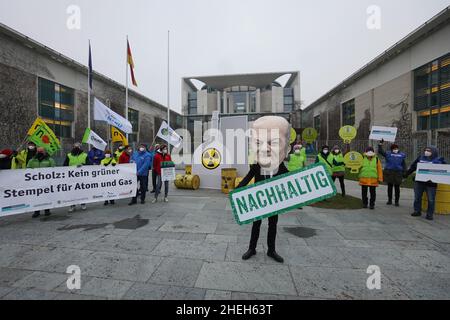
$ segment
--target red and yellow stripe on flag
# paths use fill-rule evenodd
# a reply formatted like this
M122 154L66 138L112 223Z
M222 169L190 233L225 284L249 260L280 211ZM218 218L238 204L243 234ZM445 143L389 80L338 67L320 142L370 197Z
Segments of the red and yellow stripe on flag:
M137 87L138 86L137 82L135 78L134 71L134 63L130 46L128 40L127 42L127 57L128 63L130 66L131 77L133 85Z

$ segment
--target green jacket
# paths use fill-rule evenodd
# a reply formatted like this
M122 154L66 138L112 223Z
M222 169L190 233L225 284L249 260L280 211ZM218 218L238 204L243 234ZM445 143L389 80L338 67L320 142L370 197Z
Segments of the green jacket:
M83 152L77 156L72 155L72 153L70 153L67 155L69 162L68 161L68 166L73 166L86 165L88 156L87 153Z
M48 156L41 161L36 157L32 158L28 163L27 168L34 169L40 168L55 167L55 161L50 157Z
M306 157L304 157L302 153L298 155L296 154L291 154L289 158L288 165L288 170L291 172L301 169L304 167L306 159Z
M324 164L327 169L328 172L331 176L333 172L331 165L332 165L332 157L334 156L330 155L332 154L328 155L327 159L324 158L321 153L319 153L316 160L316 163L320 163Z
M332 169L333 173L344 172L346 171L345 166L344 159L344 155L343 157L342 153L338 153L340 154L331 154L328 161L332 164Z

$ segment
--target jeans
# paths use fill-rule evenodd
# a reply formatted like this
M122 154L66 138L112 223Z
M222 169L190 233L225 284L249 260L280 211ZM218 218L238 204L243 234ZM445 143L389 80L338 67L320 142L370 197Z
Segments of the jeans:
M421 182L415 182L414 189L415 196L414 205L414 209L416 213L421 213L422 211L422 201L423 193L426 192L427 194L428 202L428 206L427 215L431 217L434 215L435 207L435 200L437 187L430 186L425 183Z
M278 216L277 214L277 216L273 216L268 219L269 220L269 224L267 240L268 248L268 252L272 253L275 252L275 247L277 230ZM254 222L253 224L250 243L249 249L252 250L256 250L257 244L259 237L260 233L260 229L262 222L261 220Z
M140 193L140 197L141 201L145 201L146 195L147 190L148 176L137 176L137 178L140 188L139 186L139 190L137 190L136 195L133 199L133 202L137 202L137 198L139 195Z
M157 174L154 169L153 171L152 169L152 184L153 190L151 191L155 192L156 191L157 183Z
M372 186L362 186L362 198L364 206L367 206L369 203L368 194L369 189L370 191L370 205L371 207L375 206L376 196L376 187Z
M161 175L157 175L156 179L156 183L155 198L159 198L158 197L161 192L162 186L162 177ZM169 186L169 181L165 181L164 183L165 189L165 198L169 197L168 196Z
M391 203L393 198L393 192L395 187L395 203L399 203L400 197L400 185L388 184L388 198Z
M344 179L344 176L333 176L332 179L334 183L336 179L339 179L341 190L342 195L344 196L346 195Z

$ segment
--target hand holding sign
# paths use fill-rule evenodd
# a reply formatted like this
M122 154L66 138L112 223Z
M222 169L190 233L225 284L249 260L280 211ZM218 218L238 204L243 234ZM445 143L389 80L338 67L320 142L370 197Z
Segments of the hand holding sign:
M397 133L399 128L374 126L375 127L372 127L371 133L369 137L370 140L385 141L391 142L395 142Z

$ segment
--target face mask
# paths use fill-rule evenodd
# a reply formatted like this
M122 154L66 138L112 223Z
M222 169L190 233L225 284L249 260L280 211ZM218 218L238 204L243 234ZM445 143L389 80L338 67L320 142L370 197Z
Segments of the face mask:
M432 156L432 152L426 151L425 154L426 157L431 157Z
M375 153L373 151L370 151L365 154L369 157L371 157L375 156Z
M130 154L134 151L130 149L126 151L129 153Z
M163 154L167 154L168 152L165 148L162 152Z
M324 155L325 154L328 154L330 152L328 151L330 150L327 149L323 150Z
M126 148L123 147L119 147L119 151L122 151Z
M397 150L393 150L394 155L395 154L398 154L399 152L399 150L395 149Z
M303 145L299 145L299 148L302 149L303 147Z
M140 152L144 152L145 150L145 148L140 148L139 150Z
M6 155L4 154L0 154L0 159L5 159L6 157Z
M334 152L335 154L339 154L340 152L340 150L335 150Z
M302 152L299 150L295 150L295 154L298 155Z
M105 158L111 158L111 154L105 154Z
M27 148L31 151L33 151L37 148L34 146L30 146Z

